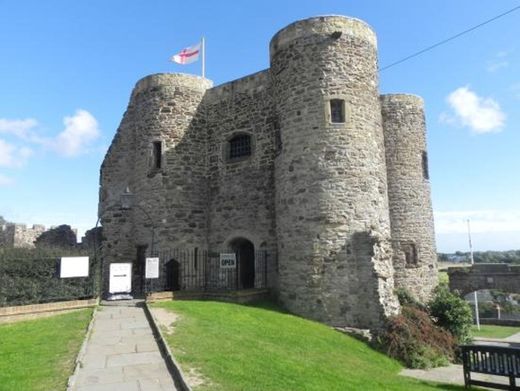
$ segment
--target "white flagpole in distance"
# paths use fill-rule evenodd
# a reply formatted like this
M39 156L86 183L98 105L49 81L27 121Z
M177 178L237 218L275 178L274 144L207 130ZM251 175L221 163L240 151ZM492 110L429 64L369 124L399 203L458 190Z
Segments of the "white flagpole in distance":
M480 324L479 313L478 302L477 291L474 291L474 299L475 315L475 319L477 327L477 328L480 332ZM467 222L468 233L468 237L470 253L470 262L473 267L474 264L474 260L472 243L471 236L470 223L470 219L468 219Z
M202 77L205 78L205 40L204 35L201 39L201 47L202 53L201 51L202 59Z

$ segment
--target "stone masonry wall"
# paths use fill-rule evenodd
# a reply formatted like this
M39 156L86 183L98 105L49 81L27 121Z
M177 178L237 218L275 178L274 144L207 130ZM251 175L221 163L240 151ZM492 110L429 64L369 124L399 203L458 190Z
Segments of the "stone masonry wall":
M208 147L207 151L209 200L208 207L208 237L210 251L230 251L230 241L239 238L245 238L253 243L256 251L267 251L271 257L267 259L269 276L267 280L273 288L276 283L275 267L276 239L274 204L274 179L275 133L276 119L273 114L273 105L270 93L270 76L267 70L214 88L208 91L203 101L205 115L208 125ZM227 148L229 140L238 134L248 134L252 141L252 156L230 161Z
M204 119L198 114L200 102L207 88L211 86L211 81L194 76L177 74L159 74L146 77L138 82L132 93L128 108L101 169L101 202L100 210L104 230L105 244L103 248L105 268L105 281L108 281L108 265L112 262L133 262L133 287L141 291L144 271L143 259L137 262L138 246L146 250L141 256L166 248L178 248L207 247L205 165L206 136L197 124ZM127 187L134 194L133 207L128 210L121 210L119 198ZM161 142L161 168L154 168L153 155L153 142Z
M35 225L28 227L24 224L19 224L9 223L4 226L0 227L0 245L11 247L22 247L31 248L35 246L34 243L39 236L46 230L44 225Z
M98 216L103 227L103 241L102 252L103 266L102 270L103 276L103 290L106 294L109 289L109 264L117 262L126 263L135 261L136 255L132 217L130 211L121 209L121 196L127 187L131 189L135 183L133 175L136 150L135 149L135 122L137 118L138 111L131 98L128 107L102 164L100 174L100 183Z
M380 98L384 124L387 169L388 173L388 190L394 254L393 260L396 286L406 289L420 300L425 301L430 297L433 289L437 284L437 257L436 253L430 187L427 170L427 161L426 148L425 121L422 99L416 96L401 94L397 95L385 95Z
M109 262L134 262L134 283L139 284L144 266L137 262L137 247L150 254L151 249L197 248L211 252L230 251L230 240L241 238L250 240L257 250L277 251L276 277L274 289L282 303L294 313L338 326L378 328L387 316L398 313L399 307L394 292L394 261L396 285L408 288L424 299L436 282L435 248L428 181L418 178L422 173L415 149L425 150L423 112L412 99L379 98L376 35L363 21L339 16L323 16L293 23L276 34L270 44L271 68L213 88L211 81L195 76L179 74L159 74L146 77L137 83L124 117L101 168L100 209L105 240L103 249L106 285ZM252 156L229 161L226 151L229 140L237 134L249 134L252 141ZM330 103L331 99L344 100L345 122L331 123ZM402 244L408 252L412 243L417 249L418 263L413 270L402 265L406 258ZM119 197L127 187L135 195L134 206L126 211L120 208ZM153 154L155 142L161 145L160 167L155 167Z
M140 81L133 94L132 100L139 109L136 121L136 145L135 167L133 173L135 182L132 189L136 196L135 204L140 207L134 208L133 213L137 241L143 245L151 243L151 219L155 226L155 248L189 248L198 247L203 249L207 247L207 229L206 136L203 125L205 120L200 108L200 104L207 88L211 87L211 81L195 76L177 74L161 74L150 76ZM154 168L152 142L162 142L161 169Z
M209 220L209 243L212 250L225 250L229 240L238 237L243 237L253 242L258 250L276 250L276 238L274 212L274 203L273 162L275 153L274 134L275 119L273 115L272 99L269 93L269 71L264 71L249 77L217 87L209 91L204 101L207 122L213 124L208 129L208 152ZM234 136L243 133L252 136L252 156L230 162L226 153L226 147L229 140Z
M281 301L293 312L331 324L370 328L380 326L384 318L398 311L398 304L393 292L393 270L391 262L390 231L383 138L378 97L377 57L375 35L367 25L360 21L341 17L318 17L297 22L280 31L270 43L271 63L277 114L280 120L282 150L276 160L275 175L280 291ZM331 124L329 101L336 98L345 100L346 122Z

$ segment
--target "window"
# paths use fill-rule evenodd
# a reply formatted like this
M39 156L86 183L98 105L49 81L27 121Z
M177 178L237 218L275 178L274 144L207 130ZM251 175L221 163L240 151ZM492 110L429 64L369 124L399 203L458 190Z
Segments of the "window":
M246 134L241 134L236 136L229 140L229 155L228 153L229 160L233 160L248 156L250 156L252 151L251 144L251 137Z
M345 101L341 99L331 99L330 102L330 114L331 122L334 123L344 123L345 121Z
M154 141L152 145L152 168L155 169L161 169L162 157L162 143L159 141Z
M416 247L414 243L404 243L406 244L402 244L402 250L405 256L405 263L406 267L414 267L418 265L418 260Z
M422 153L422 162L423 178L427 180L429 180L429 176L428 159L427 153L428 152L424 151Z

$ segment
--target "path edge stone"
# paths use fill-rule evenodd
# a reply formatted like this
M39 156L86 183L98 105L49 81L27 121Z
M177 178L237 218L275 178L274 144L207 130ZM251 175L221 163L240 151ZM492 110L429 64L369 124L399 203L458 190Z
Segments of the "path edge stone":
M99 301L98 301L92 312L91 318L82 344L75 361L75 366L73 374L69 376L67 386L67 391L72 391L76 381L81 365L82 360L85 355L88 341L90 339L93 327L95 316L98 310L99 305Z
M191 387L188 384L185 379L185 376L179 364L175 359L154 316L151 311L147 302L145 302L144 307L145 313L151 326L154 335L158 344L160 352L165 360L168 369L174 381L175 385L179 391L192 391Z

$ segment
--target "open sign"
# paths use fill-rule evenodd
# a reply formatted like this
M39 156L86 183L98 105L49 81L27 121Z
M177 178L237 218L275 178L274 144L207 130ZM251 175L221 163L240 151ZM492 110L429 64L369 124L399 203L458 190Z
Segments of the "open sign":
M234 253L221 253L220 256L220 268L225 269L235 269L236 267L236 254Z

